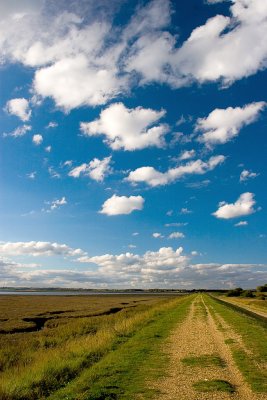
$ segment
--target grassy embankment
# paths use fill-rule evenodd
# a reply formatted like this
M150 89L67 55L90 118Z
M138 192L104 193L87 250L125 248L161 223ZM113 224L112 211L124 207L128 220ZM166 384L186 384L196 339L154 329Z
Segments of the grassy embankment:
M48 320L46 328L39 332L23 333L17 333L9 335L0 335L1 347L0 363L1 361L0 396L2 400L42 399L46 398L61 399L131 399L135 393L142 392L147 398L152 393L147 389L144 376L153 377L159 370L163 371L164 356L159 353L158 345L168 334L176 322L184 318L188 309L191 299L187 297L175 299L171 298L157 298L147 302L137 305L137 297L131 302L124 297L119 302L127 307L114 314L91 317L61 318ZM107 307L109 301L107 297L103 300ZM74 299L69 299L70 304ZM113 308L115 303L111 301Z
M239 297L231 297L221 296L221 299L232 303L235 304L242 306L255 311L256 312L262 312L267 314L267 301L265 300L259 300L257 297L252 299Z
M236 333L240 335L241 341L229 337L225 342L229 345L235 361L238 367L245 379L250 385L253 391L267 393L267 372L266 368L267 362L267 324L255 318L246 315L218 302L210 297L205 296L205 302L211 307L211 311L216 319L216 314L222 317L226 322ZM219 328L224 331L226 329L218 323Z

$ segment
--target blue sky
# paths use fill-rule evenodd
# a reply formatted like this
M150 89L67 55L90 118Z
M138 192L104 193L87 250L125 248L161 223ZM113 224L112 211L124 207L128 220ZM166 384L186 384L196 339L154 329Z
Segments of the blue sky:
M0 281L2 286L122 287L227 288L235 286L254 287L267 280L266 175L266 129L267 5L260 0L194 0L179 2L165 0L137 1L120 0L95 2L88 0L68 1L40 0L0 1L0 90L1 194Z

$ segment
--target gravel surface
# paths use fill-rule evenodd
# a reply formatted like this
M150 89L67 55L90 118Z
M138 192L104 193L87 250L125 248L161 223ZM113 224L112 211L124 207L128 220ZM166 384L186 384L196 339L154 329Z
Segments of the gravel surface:
M254 394L243 378L235 364L228 346L224 340L230 337L233 338L234 334L225 324L223 331L219 330L215 320L211 314L209 307L205 304L201 295L200 295L192 302L189 314L185 321L181 324L179 324L169 337L168 341L164 345L163 351L169 356L169 364L165 377L149 385L160 392L154 400L200 400L205 399L209 400L230 399L234 400L238 399L247 400L267 400L267 395ZM235 393L217 392L197 392L192 385L198 381L207 380L207 381L215 379L225 380L235 387ZM192 366L186 365L182 360L187 357L196 357L204 355L218 355L223 361L223 366L212 365L207 367L202 365ZM235 334L235 338L240 341L242 339Z

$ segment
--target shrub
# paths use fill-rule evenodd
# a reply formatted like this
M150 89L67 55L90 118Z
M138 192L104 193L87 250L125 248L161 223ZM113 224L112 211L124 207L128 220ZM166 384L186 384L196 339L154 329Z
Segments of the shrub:
M241 295L243 297L250 298L254 298L255 296L255 295L252 290L246 290L242 292Z
M226 295L226 296L231 297L238 297L243 293L243 289L241 288L234 288L236 289L229 290Z

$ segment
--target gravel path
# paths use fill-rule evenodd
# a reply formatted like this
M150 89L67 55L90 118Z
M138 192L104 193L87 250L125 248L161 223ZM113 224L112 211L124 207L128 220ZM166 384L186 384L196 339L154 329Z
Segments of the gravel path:
M245 381L235 364L228 346L225 344L226 334L219 330L209 308L205 303L201 295L198 295L192 303L187 319L174 330L165 344L163 350L168 355L170 360L166 377L150 385L161 393L157 395L155 400L200 400L204 399L211 400L227 399L238 400L260 400L267 399L267 395L255 395ZM194 389L193 384L201 380L209 381L214 379L225 380L233 385L235 389L235 393L217 392L198 392ZM218 365L202 366L204 365L190 366L185 364L182 360L187 357L198 357L204 355L218 355L223 361L223 366Z

